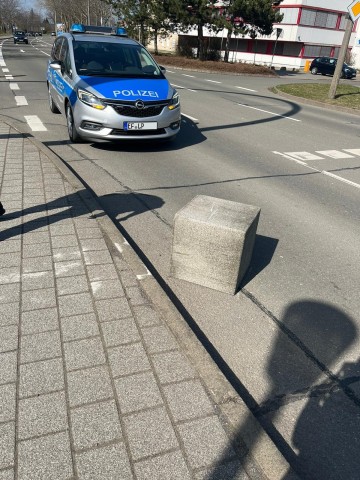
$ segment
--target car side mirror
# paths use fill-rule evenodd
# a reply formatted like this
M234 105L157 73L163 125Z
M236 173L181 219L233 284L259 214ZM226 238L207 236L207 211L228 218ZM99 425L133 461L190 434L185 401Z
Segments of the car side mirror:
M160 65L160 67L159 65L160 69L164 75L166 72L166 68L165 67Z
M57 71L61 71L62 69L62 63L59 61L53 61L50 63L50 67L55 70Z

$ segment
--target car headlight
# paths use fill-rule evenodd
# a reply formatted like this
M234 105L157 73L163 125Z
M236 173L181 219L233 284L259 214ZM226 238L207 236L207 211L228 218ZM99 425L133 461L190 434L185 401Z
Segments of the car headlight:
M180 103L180 101L179 96L177 91L175 89L175 91L170 102L169 102L168 107L171 111L172 110L176 108L179 107Z
M88 105L96 109L102 110L106 108L106 105L98 98L94 95L84 90L78 89L78 92L77 92L79 100Z

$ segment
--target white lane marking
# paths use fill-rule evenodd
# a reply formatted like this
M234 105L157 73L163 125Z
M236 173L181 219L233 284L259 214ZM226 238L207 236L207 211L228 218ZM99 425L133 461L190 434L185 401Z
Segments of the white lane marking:
M354 156L340 151L334 150L327 150L323 151L316 151L316 153L335 159L341 159L350 158L354 158Z
M323 157L304 151L300 151L302 152L284 152L285 154L303 161L319 160L323 159Z
M183 86L175 85L177 84L172 84L173 87L178 88L179 88L193 92L196 92L196 90L193 90Z
M3 73L5 73L9 72L9 69L7 68L2 68Z
M172 73L176 73L170 70L167 70L166 68L166 72Z
M339 176L325 170L320 170L316 168L310 166L304 162L301 161L284 153L273 151L274 154L279 155L283 157L291 160L311 170L325 175L352 186L356 188L360 188L360 184L351 181Z
M47 131L47 129L43 124L37 115L30 115L30 116L26 116L24 117L25 119L32 131Z
M21 53L25 53L25 51L21 49L20 51Z
M28 103L25 97L26 96L15 96L15 100L17 104L17 106L23 106L28 105Z
M5 79L9 80L13 80L14 79L13 75L9 75L11 74L7 75L5 73Z
M360 149L344 149L344 151L349 152L351 154L357 155L360 156Z
M186 115L185 113L181 112L181 116L183 116L191 120L195 123L199 123L199 120L195 118L190 116L191 115Z
M2 60L0 58L0 65L1 67L5 67L6 65L6 63Z
M195 76L187 74L181 74L184 76L192 78L195 78Z
M10 83L9 85L10 89L15 90L20 90L20 89L17 83Z
M223 82L207 79L205 79L205 81L213 83L221 84Z
M272 112L261 109L247 105L239 103L237 104L240 106L260 111L266 113L276 116L284 118L288 120L297 121L295 122L300 122L302 121L291 117L290 117L282 115Z
M251 89L248 88L237 86L234 87L236 88L252 92L256 92L255 93L258 91Z
M40 52L50 57L50 54L40 50Z

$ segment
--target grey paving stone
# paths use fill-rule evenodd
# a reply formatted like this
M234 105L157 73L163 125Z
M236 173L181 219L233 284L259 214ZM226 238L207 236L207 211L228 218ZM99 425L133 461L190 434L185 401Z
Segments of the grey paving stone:
M1 470L0 473L0 480L14 480L15 478L15 473L13 468L12 468L5 470Z
M134 460L137 460L143 457L154 455L173 449L179 448L175 433L166 412L165 408L161 408L141 412L124 417L124 421L126 433L129 443L131 452Z
M113 397L113 393L109 371L107 366L99 366L76 371L68 373L67 378L68 390L70 406L77 406L82 404L96 402L96 401L105 400Z
M45 256L49 256L52 254L51 250L50 243L43 243L39 244L30 244L24 245L22 250L22 254L24 258L35 257Z
M115 320L121 318L125 318L131 316L132 314L131 310L125 297L117 298L103 300L99 300L95 302L99 320L102 322L105 321Z
M61 347L59 331L48 331L50 332L45 332L22 336L20 348L20 354L21 363L25 363L43 360L51 358L60 357L62 353L61 351Z
M15 382L17 377L17 351L8 351L10 352L0 353L0 384L3 384L11 382Z
M55 285L52 271L46 271L42 272L26 273L22 275L22 290L25 291L44 289L48 287L53 288Z
M76 461L78 472L78 476L79 480L132 480L133 478L129 462L124 445L122 444L115 444L95 449L82 453L76 455Z
M126 288L126 293L128 297L130 302L132 306L147 304L149 303L149 300L144 292L141 288L134 286L135 287L130 287Z
M74 441L74 445L76 449L81 449L99 445L108 442L122 439L122 433L116 405L114 400L110 400L99 403L76 408L71 410L71 418L72 430Z
M84 274L79 276L69 277L65 277L57 278L56 282L57 286L58 295L66 295L87 292L89 289L87 278Z
M157 326L143 328L142 332L146 348L149 353L157 353L177 349L178 345L174 337L167 327L163 325L159 325Z
M118 275L116 269L113 264L107 264L103 265L92 265L94 266L89 265L85 268L87 268L88 275L91 282L103 281L113 279L118 279Z
M0 422L7 422L15 419L16 395L16 383L9 383L11 384L0 385Z
M18 253L17 255L13 253L3 253L1 254L0 255L0 271L4 268L15 267L20 265L21 261L21 257Z
M18 326L16 325L8 325L6 326L0 327L0 353L18 349Z
M50 232L52 236L72 235L76 236L75 235L75 229L73 225L71 224L64 225L58 224L51 224L50 227Z
M87 292L82 293L77 294L61 296L58 298L60 317L80 315L88 313L92 313L94 310L91 295Z
M65 247L63 248L53 248L53 256L55 263L59 263L67 261L72 261L81 260L81 254L80 250L76 247Z
M91 286L94 297L97 300L121 297L125 295L123 288L120 281L116 279L112 280L106 280L91 282Z
M137 480L169 480L167 479L176 480L191 480L192 478L183 456L179 450L174 452L171 452L138 462L134 465Z
M56 301L55 288L45 288L38 290L24 291L22 295L22 310L23 312L31 310L39 310L37 309L56 307L57 302Z
M222 480L226 479L237 480L250 480L244 469L239 461L233 461L222 465L217 465L210 468L203 469L199 471L194 474L194 478L197 480L209 480L207 479L216 480Z
M16 283L20 282L20 265L16 267L10 267L0 268L0 285L5 285L11 283Z
M17 302L19 303L20 299L20 284L18 283L13 283L11 284L6 284L1 286L0 291L0 304L10 303Z
M137 374L115 379L116 390L120 405L121 413L125 414L156 406L163 405L163 400L154 376L152 372L144 372L146 373Z
M196 373L188 360L181 352L177 351L173 351L173 352L157 354L153 356L153 363L159 379L162 384L173 382L177 382L188 379L196 377Z
M24 258L23 261L23 273L39 272L46 271L52 271L53 267L52 258L51 256L45 256L43 257L38 257Z
M202 419L195 420L182 424L178 424L178 430L182 439L186 453L192 467L197 468L205 467L215 465L221 460L233 458L235 453L227 436L217 416L216 415Z
M23 241L24 245L29 244L49 243L50 239L48 230L43 232L31 232L25 233L27 234L23 236Z
M151 305L143 305L141 306L134 306L133 309L135 316L140 327L145 327L150 326L157 325L162 322L158 314Z
M141 340L137 327L133 318L126 318L122 319L108 322L102 322L102 329L105 342L107 347L116 346L129 343L138 342Z
M108 263L113 263L112 258L108 250L101 250L97 251L85 251L84 254L85 264L88 265L102 265Z
M85 274L85 270L83 264L81 260L75 260L71 261L57 262L55 264L55 273L56 277L69 277L73 276L84 275Z
M51 433L59 432L67 429L67 415L65 399L65 392L53 392L55 393L45 394L25 399L20 399L19 403L18 430L18 436L20 440Z
M63 369L63 362L61 358L53 359L20 365L19 397L21 398L31 396L44 394L65 389Z
M84 252L90 251L107 250L108 250L107 244L106 243L104 239L100 238L101 239L82 239L80 243L81 243L81 247Z
M73 478L73 474L69 436L65 431L60 433L46 436L26 441L19 442L18 465L18 480L30 480L39 479L48 480L68 480Z
M50 308L34 311L22 312L21 331L24 336L25 335L44 332L47 331L59 329L59 325L57 308Z
M12 466L14 463L15 439L15 423L13 422L6 423L0 424L0 468L4 468Z
M20 303L17 302L13 303L6 303L0 304L0 327L2 326L14 324L18 324L20 315L19 310L19 304Z
M137 344L125 345L119 347L115 347L108 350L108 356L113 376L114 377L137 373L148 370L151 368L150 364L145 351L141 343L135 343Z
M63 338L64 341L68 341L87 338L87 337L96 336L100 335L98 325L94 314L90 313L90 314L79 315L77 316L65 317L61 319L61 323Z
M101 231L98 227L92 228L78 228L77 226L76 230L78 235L80 239L102 238L103 238L103 235Z
M121 271L121 280L124 286L127 287L136 286L138 285L138 281L136 277L132 271L128 270L123 270L125 271Z
M52 247L55 249L55 248L74 247L78 247L78 241L76 236L74 235L61 235L57 236L51 236Z
M187 420L203 416L215 414L213 406L209 398L199 380L193 380L184 382L176 384L172 384L164 387L164 391L172 414L176 422L177 421Z
M66 367L68 371L89 367L104 364L105 362L105 357L100 337L93 338L64 343L65 356L66 362Z
M21 249L21 241L18 239L10 239L5 242L0 242L0 252L3 253L19 253L20 255Z

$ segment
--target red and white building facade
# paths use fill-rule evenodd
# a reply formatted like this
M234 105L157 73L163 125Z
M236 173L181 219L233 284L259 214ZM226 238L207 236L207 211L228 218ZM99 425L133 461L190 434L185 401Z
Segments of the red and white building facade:
M230 61L236 61L266 65L270 65L276 68L285 68L291 70L299 70L303 69L307 61L319 56L327 56L336 57L342 44L347 21L348 7L352 0L336 0L283 0L278 7L283 16L282 22L274 25L274 33L270 36L260 36L255 39L241 35L237 37L233 36L230 48ZM357 38L356 30L358 21L354 25L349 45L355 66L358 61L360 68L360 42ZM220 36L222 54L227 33L226 29L216 35L218 45ZM214 35L208 32L209 41L212 42ZM195 31L189 33L186 35L196 35Z

